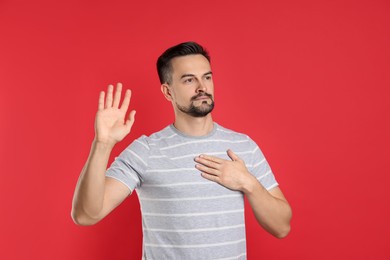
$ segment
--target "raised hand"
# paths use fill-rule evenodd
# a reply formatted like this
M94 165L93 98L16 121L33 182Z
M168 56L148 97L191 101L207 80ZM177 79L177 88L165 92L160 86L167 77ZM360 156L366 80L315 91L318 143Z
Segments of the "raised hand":
M135 115L136 111L132 110L129 114L128 118L126 120L126 114L130 103L131 93L130 89L126 90L124 98L122 103L120 107L120 104L122 88L122 84L118 83L116 87L115 94L113 94L114 90L114 85L108 85L107 96L104 91L101 92L99 97L98 108L95 121L95 140L99 142L108 144L113 146L118 142L122 140L130 131L133 124L135 120Z
M195 167L202 172L201 175L208 180L216 182L230 189L235 190L244 191L256 180L252 174L250 174L245 165L244 161L235 154L230 150L228 150L227 153L231 160L227 160L213 156L205 155L201 155L195 158L195 161L198 163Z

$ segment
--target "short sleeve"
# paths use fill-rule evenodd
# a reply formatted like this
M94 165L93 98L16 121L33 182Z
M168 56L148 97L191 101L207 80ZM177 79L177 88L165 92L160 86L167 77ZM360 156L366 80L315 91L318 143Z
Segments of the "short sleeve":
M110 177L115 179L121 182L127 186L131 192L142 184L144 172L146 171L150 148L148 144L146 136L142 136L135 140L118 156L107 170L106 173L106 177Z
M249 167L250 172L253 174L262 185L265 189L269 190L273 188L278 186L278 184L272 171L271 168L262 152L259 147L254 141L250 139L251 145L253 150L252 154L252 158L251 167Z

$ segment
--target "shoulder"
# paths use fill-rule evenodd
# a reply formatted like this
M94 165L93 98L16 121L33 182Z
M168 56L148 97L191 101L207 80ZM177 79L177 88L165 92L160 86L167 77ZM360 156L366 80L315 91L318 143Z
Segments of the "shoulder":
M160 130L149 135L142 135L133 141L132 145L136 143L138 143L146 147L147 148L149 148L159 142L173 135L174 133L171 129L171 127L170 126L166 126L166 127Z
M220 125L216 124L217 126L217 131L221 139L230 140L235 141L241 143L246 146L253 150L254 149L258 149L258 146L256 142L247 135L247 134L235 131L224 127Z
M235 131L222 126L216 123L215 123L218 135L222 136L220 137L225 137L230 139L243 140L251 140L251 138L247 135L246 134Z

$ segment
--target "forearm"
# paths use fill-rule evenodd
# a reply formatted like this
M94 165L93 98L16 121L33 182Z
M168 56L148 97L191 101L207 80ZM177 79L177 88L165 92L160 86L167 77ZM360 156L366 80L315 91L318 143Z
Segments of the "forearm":
M276 237L281 238L286 237L290 230L290 222L292 215L291 209L288 203L284 198L281 192L281 198L276 197L272 195L255 179L254 180L247 190L244 192L250 204L256 218L258 222L263 228Z
M90 222L99 217L100 212L102 211L105 191L105 172L107 168L109 157L112 150L112 145L102 143L95 141L93 141L89 157L81 173L75 189L72 208L72 216L76 223L85 222L86 218Z

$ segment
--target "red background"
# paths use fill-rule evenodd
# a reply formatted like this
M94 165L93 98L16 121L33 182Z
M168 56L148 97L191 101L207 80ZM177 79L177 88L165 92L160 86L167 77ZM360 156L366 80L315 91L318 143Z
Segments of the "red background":
M160 93L155 64L157 56L168 47L183 41L194 40L206 46L211 53L216 91L215 120L225 126L248 134L260 145L293 209L292 231L286 239L279 240L270 236L256 224L251 210L247 211L248 259L390 259L389 169L388 163L390 140L389 106L390 68L390 5L388 1L373 0L353 1L205 1L62 1L4 1L0 2L0 118L1 122L0 149L1 176L0 183L0 259L141 259L141 220L136 195L129 198L114 212L95 227L81 227L74 225L70 217L71 203L75 184L87 156L94 133L93 126L99 92L110 83L121 82L133 91L132 107L137 110L137 118L131 134L114 150L116 155L137 136L157 131L173 121L172 107Z

